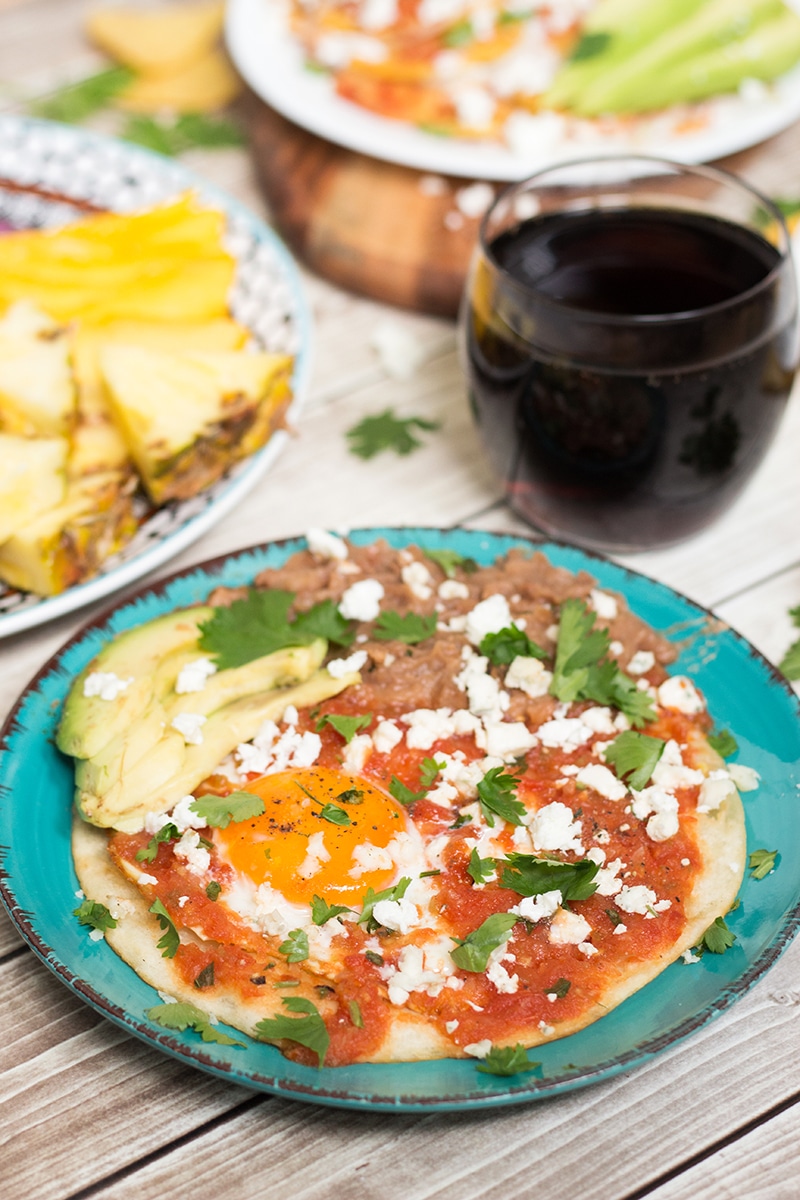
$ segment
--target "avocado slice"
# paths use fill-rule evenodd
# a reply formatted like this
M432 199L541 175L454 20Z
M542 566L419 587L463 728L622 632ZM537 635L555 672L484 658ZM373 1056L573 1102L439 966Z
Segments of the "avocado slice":
M200 656L197 647L201 625L213 615L214 610L209 605L175 611L116 636L77 677L67 697L57 733L56 744L63 753L82 759L93 757L116 736L126 731L148 708L154 693L154 674L167 656L177 649L195 649L195 657ZM112 701L84 695L86 677L95 672L113 673L120 679L133 681Z
M224 706L210 716L203 728L203 742L199 745L183 746L183 760L170 776L165 774L173 752L173 734L164 737L153 752L147 755L102 797L77 789L76 801L80 815L90 823L127 832L140 831L148 812L168 812L183 796L192 792L237 745L253 738L264 721L279 718L288 705L304 708L318 703L359 682L361 677L357 671L335 679L323 668L296 685L245 697Z

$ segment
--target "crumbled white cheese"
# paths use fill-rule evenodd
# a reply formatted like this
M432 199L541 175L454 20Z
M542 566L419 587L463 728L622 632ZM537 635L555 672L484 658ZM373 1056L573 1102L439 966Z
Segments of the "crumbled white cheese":
M378 753L389 754L402 740L403 734L395 722L391 720L380 720L372 734L373 747Z
M465 647L463 658L463 667L454 680L455 684L467 693L469 711L476 716L489 716L498 721L509 704L509 696L501 689L497 680L488 673L489 660Z
M89 939L93 941L97 941L104 940L105 936L104 930L100 929L93 928L89 930L88 935Z
M199 745L203 744L202 726L206 723L207 717L201 714L184 712L176 715L171 722L171 727L180 733L187 745Z
M496 633L512 625L512 618L506 597L501 594L494 594L479 602L467 615L466 633L468 640L474 645L479 645L485 636L491 633Z
M446 707L435 710L429 709L420 709L400 715L399 720L409 727L406 737L406 744L413 749L430 749L436 741L464 734L473 734L479 747L485 741L483 728L479 718L464 709L454 711Z
M178 674L175 685L175 692L180 695L202 691L208 679L216 673L217 667L209 658L201 657L186 664Z
M647 915L649 911L655 909L657 898L655 892L645 885L624 885L616 895L616 906L623 911L632 914Z
M592 589L590 596L590 604L599 617L605 620L612 620L618 616L618 605L615 597L598 589Z
M651 651L643 650L639 650L632 656L627 665L626 670L628 674L636 676L646 674L655 664L655 656Z
M617 732L612 711L609 707L601 706L594 706L581 713L580 720L595 733L612 735Z
M425 359L425 348L417 335L412 329L405 327L395 320L384 320L376 327L370 339L370 345L378 354L381 364L389 375L397 379L411 379Z
M609 863L600 867L595 878L598 894L603 896L612 897L618 893L622 886L622 881L619 877L620 872L624 870L626 865L620 858L616 858ZM590 849L588 857L593 853Z
M624 923L620 922L614 927L613 931L614 935L624 934L628 931L628 927Z
M756 770L743 764L734 763L728 766L728 772L736 787L740 792L749 792L758 788L760 781L760 775Z
M355 582L343 594L339 604L338 610L344 618L361 621L374 621L380 614L380 601L384 594L384 587L378 580L369 578Z
M538 743L536 735L532 734L523 722L495 722L484 719L486 738L485 749L490 756L505 760L514 759L525 753Z
M579 945L587 941L592 932L592 928L583 916L573 911L559 908L553 918L548 933L548 939L552 945Z
M726 801L736 795L736 788L733 780L726 769L719 769L711 772L701 785L698 797L697 811L703 813L715 811Z
M594 731L579 718L557 717L543 723L536 731L542 745L550 748L558 748L571 751L584 744L591 739Z
M446 981L442 973L425 968L423 947L414 945L406 945L400 950L396 969L390 965L380 970L388 985L388 995L391 1003L398 1006L406 1003L412 991L425 991L436 996Z
M401 568L401 577L403 582L417 599L426 600L433 595L433 578L427 567L420 560L415 560Z
M700 961L700 956L694 954L690 948L682 952L681 957L684 963L688 965Z
M252 743L240 743L235 752L242 774L275 774L290 767L308 767L315 763L321 751L322 743L319 734L309 731L302 733L291 727L281 732L273 721L265 721Z
M581 822L575 819L572 810L560 801L554 801L537 811L530 822L529 827L534 846L539 850L573 851L577 853L583 853L583 846L581 842Z
M552 680L552 673L546 669L541 661L533 657L519 655L511 662L505 676L504 682L506 687L519 689L532 698L537 698L547 694Z
M342 678L346 675L359 670L364 666L367 661L367 653L363 650L357 650L345 658L340 658L332 660L327 664L328 673L334 678Z
M363 769L373 749L373 741L371 736L366 733L356 735L345 745L342 758L342 764L344 769L354 774L359 774Z
M587 957L590 957L599 953L598 948L594 946L591 942L585 941L578 944L578 950Z
M387 928L405 935L419 924L420 914L416 906L404 896L397 900L380 900L373 906L373 916L376 921Z
M652 782L666 791L674 791L680 788L695 786L702 783L704 777L701 771L684 766L680 748L674 739L669 739L666 743L663 751L652 773Z
M626 786L614 774L609 768L601 764L588 764L579 770L575 778L577 782L582 784L608 799L612 801L619 801L625 798L628 793Z
M463 1048L465 1053L470 1056L481 1059L485 1059L492 1049L492 1044L491 1040L487 1038L475 1043L466 1044Z
M210 853L206 848L200 845L200 834L195 830L190 828L183 833L181 838L173 847L173 852L176 857L184 860L190 873L200 876L207 871L210 865Z
M654 785L638 791L634 791L630 811L640 820L647 820L646 831L651 840L662 843L677 834L679 827L679 803L673 794Z
M519 976L515 972L512 976L500 961L491 962L486 971L486 977L495 987L499 994L513 994L517 993L519 986Z
M112 672L95 671L86 676L83 686L83 695L88 698L97 696L103 701L113 701L129 687L134 681L134 677L122 679Z
M149 885L154 885L158 883L157 878L145 872L143 872L138 875L136 883L140 886Z
M562 900L562 894L560 890L552 890L535 896L523 897L518 904L512 907L509 911L513 913L517 913L527 921L536 922L552 917L560 907Z
M469 589L466 584L458 580L452 579L445 579L439 586L438 591L438 595L442 600L457 599L466 599L469 595Z
M691 680L685 676L677 675L669 678L657 688L658 703L665 708L675 710L691 715L704 711L705 705L703 700Z
M456 1019L445 1022L445 1029L448 1034L453 1034L459 1025L459 1021Z
M324 842L324 835L321 830L316 832L309 838L307 846L306 857L297 869L298 876L303 879L307 879L318 873L323 862L329 861L331 856Z
M538 1027L543 1036L548 1037L552 1036L556 1029L541 1019L538 1024Z
M309 549L314 556L320 559L343 561L348 558L348 548L346 542L340 537L321 528L313 527L307 530L306 537Z

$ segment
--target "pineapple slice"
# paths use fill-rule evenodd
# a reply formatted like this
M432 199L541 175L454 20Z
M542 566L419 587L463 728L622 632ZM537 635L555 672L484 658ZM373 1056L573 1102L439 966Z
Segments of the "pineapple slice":
M124 545L136 531L137 524L132 510L131 495L136 479L117 471L96 474L69 486L64 501L36 516L0 545L0 579L14 587L43 595L54 595L93 576L104 560Z
M247 352L198 352L170 353L133 346L109 344L101 353L100 364L113 413L148 493L155 503L191 497L220 477L231 463L260 447L268 438L289 395L287 381L292 361L290 356Z
M61 502L65 492L65 470L69 443L63 438L24 438L0 432L0 545L39 514Z
M28 301L17 301L0 321L0 430L29 437L63 436L68 432L75 410L75 391L71 374L69 332Z

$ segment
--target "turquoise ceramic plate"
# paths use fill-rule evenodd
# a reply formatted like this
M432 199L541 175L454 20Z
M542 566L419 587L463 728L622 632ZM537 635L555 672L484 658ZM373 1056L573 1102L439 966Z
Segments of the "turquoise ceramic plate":
M677 963L603 1019L582 1032L535 1049L542 1066L538 1072L504 1079L478 1073L474 1061L448 1060L420 1064L366 1065L318 1070L291 1063L271 1046L252 1043L245 1049L203 1044L196 1033L174 1034L147 1021L144 1013L158 998L103 942L90 942L86 929L71 918L77 886L68 843L73 767L54 747L53 735L69 683L111 635L172 609L204 600L213 585L243 585L265 567L279 565L304 542L296 539L253 549L200 566L144 590L85 628L56 655L30 684L7 720L0 743L0 892L14 922L37 954L76 994L114 1022L177 1058L248 1086L303 1100L350 1107L400 1111L491 1107L554 1095L629 1069L689 1035L733 1003L769 968L797 931L800 910L800 703L785 681L746 641L672 590L611 563L563 545L542 546L551 561L573 570L587 568L603 586L624 593L634 611L681 646L676 669L692 675L704 692L719 727L731 729L739 741L738 759L761 773L761 788L746 795L748 846L780 850L777 869L760 882L746 876L738 909L728 918L737 943L723 956L706 955L696 964ZM414 542L431 547L450 547L485 564L524 540L464 530L379 529L354 532L353 540L364 543L384 535L394 546Z

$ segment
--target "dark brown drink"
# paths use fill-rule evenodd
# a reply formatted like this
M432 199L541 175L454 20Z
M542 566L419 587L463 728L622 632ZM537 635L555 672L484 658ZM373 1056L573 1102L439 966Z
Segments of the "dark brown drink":
M550 535L614 549L643 548L675 542L701 529L730 504L762 458L783 412L794 376L796 303L791 264L755 229L700 212L672 208L605 208L551 213L512 225L490 241L473 271L463 322L470 399L483 441L515 510Z

